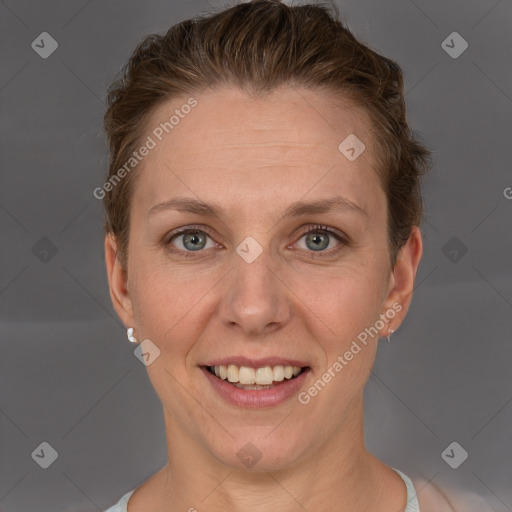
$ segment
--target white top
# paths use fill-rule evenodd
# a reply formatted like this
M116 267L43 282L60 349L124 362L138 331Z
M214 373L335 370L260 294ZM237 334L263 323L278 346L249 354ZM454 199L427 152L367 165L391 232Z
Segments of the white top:
M407 490L407 503L406 508L404 512L420 512L419 506L417 498L417 494L413 484L410 478L406 475L400 471L395 468L392 468L400 475L404 482L406 486ZM123 495L119 502L104 512L127 512L127 507L128 501L130 497L136 489L134 489Z

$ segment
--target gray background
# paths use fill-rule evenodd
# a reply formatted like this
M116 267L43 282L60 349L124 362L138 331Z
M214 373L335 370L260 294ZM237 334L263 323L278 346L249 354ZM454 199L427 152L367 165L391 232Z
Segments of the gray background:
M123 494L142 483L166 463L164 426L160 403L110 303L104 265L101 203L91 195L94 188L101 185L107 168L107 151L101 127L106 89L141 37L152 32L163 33L172 23L211 10L206 1L8 1L0 3L1 186L0 191L1 254L0 281L1 320L0 333L0 511L95 511L107 508ZM512 185L511 115L512 111L511 38L512 5L510 0L452 1L338 1L340 11L359 38L403 66L410 124L434 152L435 166L425 182L426 216L423 228L425 247L411 311L390 344L381 342L373 374L366 389L366 434L368 448L382 460L413 477L421 476L440 485L478 492L496 512L512 510L512 371L512 277L511 200L504 196ZM456 471L447 465L440 453L455 440L470 454ZM455 30L470 44L467 50L455 60L440 45ZM59 453L56 462L43 470L30 455L45 441ZM44 31L58 41L58 49L45 60L30 45ZM211 0L215 8L225 5Z

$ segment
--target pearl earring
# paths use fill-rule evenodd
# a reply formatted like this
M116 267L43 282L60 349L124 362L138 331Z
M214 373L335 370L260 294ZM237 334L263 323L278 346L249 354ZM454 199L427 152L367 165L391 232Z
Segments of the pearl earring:
M389 341L390 343L390 338L392 333L395 332L393 329L390 329L388 332L388 334L386 338L388 343Z
M131 327L127 329L127 336L130 342L134 343L138 342L138 341L135 336L133 336L134 329L135 328Z

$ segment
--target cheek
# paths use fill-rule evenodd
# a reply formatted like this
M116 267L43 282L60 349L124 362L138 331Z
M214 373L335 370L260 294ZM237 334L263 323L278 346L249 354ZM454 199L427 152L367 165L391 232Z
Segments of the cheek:
M384 298L387 290L387 276L383 266L378 262L370 258L358 257L349 262L321 271L317 269L314 274L304 272L289 276L287 283L299 299L298 304L302 303L305 316L316 320L316 324L324 333L323 339L335 338L337 344L349 340L351 336L355 336L366 327L375 323L379 316Z
M309 315L311 322L308 327L324 356L315 378L330 383L328 392L322 394L322 406L336 414L343 414L344 406L359 394L365 385L374 363L379 337L375 330L375 325L381 312L382 294L377 274L371 277L352 274L324 280L323 284L318 282L318 289L322 289L322 298L317 294L311 293L307 307L319 315Z
M161 345L172 339L173 343L166 345L166 350L179 351L188 345L187 340L192 339L195 331L200 328L200 318L204 316L204 294L213 287L215 281L212 277L194 275L190 273L185 274L168 263L158 265L141 262L134 272L134 306L137 322L145 337L152 339L157 345Z
M317 345L316 352L324 353L314 379L328 383L329 392L323 393L320 401L326 409L342 414L343 405L356 396L364 387L374 363L379 338L372 329L379 318L386 287L386 275L383 267L375 261L367 265L360 260L352 264L337 268L335 273L331 270L323 276L317 273L314 279L302 280L302 284L296 282L295 287L302 286L297 295L303 298L302 313L307 320L307 329Z
M291 322L299 322L328 353L338 350L377 320L385 293L386 278L382 258L378 258L375 250L366 250L330 266L315 266L311 264L297 263L280 267L279 271L280 279L287 285L281 291L281 300L289 301L294 307L296 318L292 318ZM225 273L225 269L216 271L210 265L196 265L180 266L166 260L156 263L147 255L134 253L132 260L133 264L129 271L133 285L131 290L137 322L144 337L152 339L157 345L165 345L166 350L176 352L188 350L199 336L223 299L218 293L223 287L219 281Z

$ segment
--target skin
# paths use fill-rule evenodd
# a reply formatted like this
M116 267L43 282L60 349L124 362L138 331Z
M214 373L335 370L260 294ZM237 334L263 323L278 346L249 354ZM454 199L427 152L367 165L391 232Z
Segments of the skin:
M348 349L357 335L372 325L396 303L403 307L379 332L381 337L398 328L407 312L422 251L421 231L415 226L393 269L388 258L386 197L375 171L375 147L366 111L335 100L331 93L284 87L263 98L252 99L236 87L226 87L195 94L198 104L137 166L138 179L131 204L128 266L124 270L116 256L117 246L112 235L105 238L106 263L113 306L126 326L133 326L138 340L149 338L160 350L160 356L146 369L163 406L169 463L136 490L129 500L128 512L147 510L166 512L191 509L214 511L289 511L318 510L399 512L405 509L406 491L402 478L366 450L363 435L363 391L377 353L377 335L305 406L294 397L274 407L247 409L230 405L217 395L199 367L210 359L235 355L251 357L280 356L303 360L312 370L303 389L309 388ZM366 215L347 210L282 219L285 208L295 201L324 199L340 195L365 209ZM220 205L226 212L219 218L175 211L163 211L148 218L149 208L180 195ZM192 251L195 241L183 246L184 236L177 236L167 248L163 242L174 229L191 226L210 229L204 249ZM349 237L348 245L329 235L329 246L317 252L305 233L319 223ZM151 113L146 136L189 97L171 99ZM352 132L367 148L355 161L349 161L337 147ZM248 264L235 250L248 235L256 239L263 251L256 260ZM261 459L250 469L236 455L249 440L261 453ZM171 253L169 246L181 253L192 253L190 258Z

